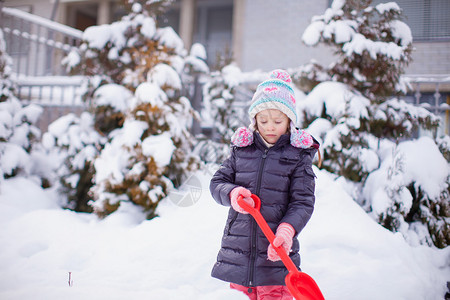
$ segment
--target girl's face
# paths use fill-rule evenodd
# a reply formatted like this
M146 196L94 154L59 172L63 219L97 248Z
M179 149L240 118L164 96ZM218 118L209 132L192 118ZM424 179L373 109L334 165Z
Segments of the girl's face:
M276 109L267 109L256 114L256 122L257 128L261 135L268 143L273 144L277 142L281 135L287 133L289 126L289 118L285 114L280 111Z

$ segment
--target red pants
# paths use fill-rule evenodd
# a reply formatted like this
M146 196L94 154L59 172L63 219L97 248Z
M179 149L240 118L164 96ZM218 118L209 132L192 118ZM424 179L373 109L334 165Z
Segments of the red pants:
M287 287L280 285L266 286L262 286L252 287L251 292L249 292L249 288L247 287L232 283L231 282L230 287L234 289L241 291L248 296L250 300L292 300L293 298L290 293Z

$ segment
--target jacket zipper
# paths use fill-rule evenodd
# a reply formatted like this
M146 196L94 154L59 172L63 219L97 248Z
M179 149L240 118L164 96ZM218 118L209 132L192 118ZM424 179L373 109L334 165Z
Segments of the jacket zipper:
M253 280L254 272L257 247L256 248L257 238L256 234L257 232L257 225L256 221L252 218L252 229L251 250L250 270L249 277L249 287L253 287ZM256 189L256 194L259 195L260 191L263 171L265 163L265 160L267 156L269 149L265 149L264 153L263 153L259 171L258 175L258 179Z

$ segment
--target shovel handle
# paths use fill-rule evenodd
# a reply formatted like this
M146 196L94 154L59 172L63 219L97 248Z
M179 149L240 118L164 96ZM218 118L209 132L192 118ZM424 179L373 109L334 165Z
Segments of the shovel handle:
M298 272L298 269L293 262L282 246L275 247L273 243L275 238L275 235L260 212L261 202L260 198L256 195L252 193L251 197L255 203L255 207L253 207L243 200L242 194L238 196L237 203L246 211L251 214L257 223L272 246L274 248L289 272Z

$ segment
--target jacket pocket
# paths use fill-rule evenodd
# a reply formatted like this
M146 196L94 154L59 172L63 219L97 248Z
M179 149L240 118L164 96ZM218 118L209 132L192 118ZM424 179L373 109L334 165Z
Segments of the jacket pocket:
M235 210L234 215L231 219L228 225L228 227L226 233L228 235L230 235L230 232L232 227L238 216L238 211L237 213Z
M305 172L309 175L313 176L314 178L318 178L317 177L314 172L312 168L313 167L305 167Z

